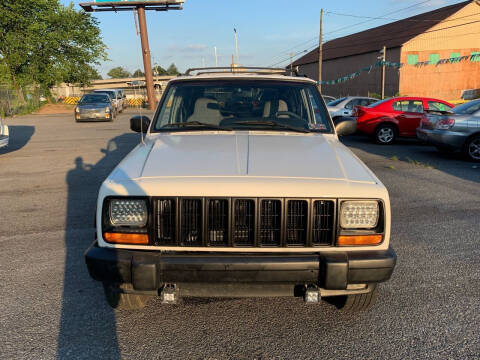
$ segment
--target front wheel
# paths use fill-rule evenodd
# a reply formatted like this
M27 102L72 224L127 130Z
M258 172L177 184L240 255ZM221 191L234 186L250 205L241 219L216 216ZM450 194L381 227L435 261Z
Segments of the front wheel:
M105 297L107 302L111 307L115 309L126 310L130 310L143 309L147 304L151 297L147 295L143 295L131 294L120 292L123 290L131 290L133 286L129 285L119 285L121 286L105 282L104 281L103 285Z
M480 162L480 136L477 135L467 140L464 151L465 151L465 153L469 159L478 162Z
M362 294L356 294L340 296L326 298L326 301L334 305L343 312L353 312L366 311L371 309L375 304L378 292L378 287L376 284L374 288L371 292Z
M378 126L377 129L376 128L374 135L376 143L383 145L388 145L393 143L396 137L396 130L394 126L389 124L385 124Z

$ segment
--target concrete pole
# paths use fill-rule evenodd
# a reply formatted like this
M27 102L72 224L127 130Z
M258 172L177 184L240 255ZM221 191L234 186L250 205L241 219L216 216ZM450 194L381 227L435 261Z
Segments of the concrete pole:
M151 58L148 39L148 35L146 22L145 7L143 6L138 6L137 8L141 41L145 75L148 101L150 110L154 110L156 105L156 101L154 89L152 67L151 62Z
M385 99L385 90L386 72L386 67L385 63L386 59L386 46L384 46L383 49L383 53L382 57L383 61L382 68L382 81L381 96L382 100Z
M323 55L323 8L321 10L320 17L320 21L319 42L319 49L318 70L318 74L319 72L318 79L319 82L318 87L321 94L322 92L322 85L321 87L322 75Z

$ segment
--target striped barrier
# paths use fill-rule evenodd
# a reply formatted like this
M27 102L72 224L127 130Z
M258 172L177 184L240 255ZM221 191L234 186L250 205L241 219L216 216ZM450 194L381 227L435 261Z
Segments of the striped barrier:
M131 98L129 99L128 100L129 106L142 106L144 104L145 100L141 98Z
M74 105L78 103L80 99L80 97L65 97L64 102L66 104Z

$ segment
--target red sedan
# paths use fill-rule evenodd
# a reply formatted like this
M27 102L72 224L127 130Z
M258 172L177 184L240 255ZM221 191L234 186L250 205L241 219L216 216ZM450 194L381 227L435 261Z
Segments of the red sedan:
M398 137L416 137L416 129L419 127L422 116L426 110L433 110L448 111L455 106L445 101L431 98L411 97L396 97L374 103L367 107L358 106L354 115L357 119L357 127L358 131L374 136L375 141L380 144L390 144Z

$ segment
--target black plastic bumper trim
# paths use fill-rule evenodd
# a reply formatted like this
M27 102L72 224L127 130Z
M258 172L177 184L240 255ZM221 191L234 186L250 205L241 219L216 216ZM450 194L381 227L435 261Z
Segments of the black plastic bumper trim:
M95 243L85 252L85 259L91 277L98 281L133 284L134 289L141 291L158 290L164 283L222 283L277 284L316 284L325 289L338 290L345 290L348 284L382 282L390 278L396 263L396 254L392 248L385 251L340 252L305 254L267 254L185 253L162 253L155 251L144 251L120 249L101 248Z

